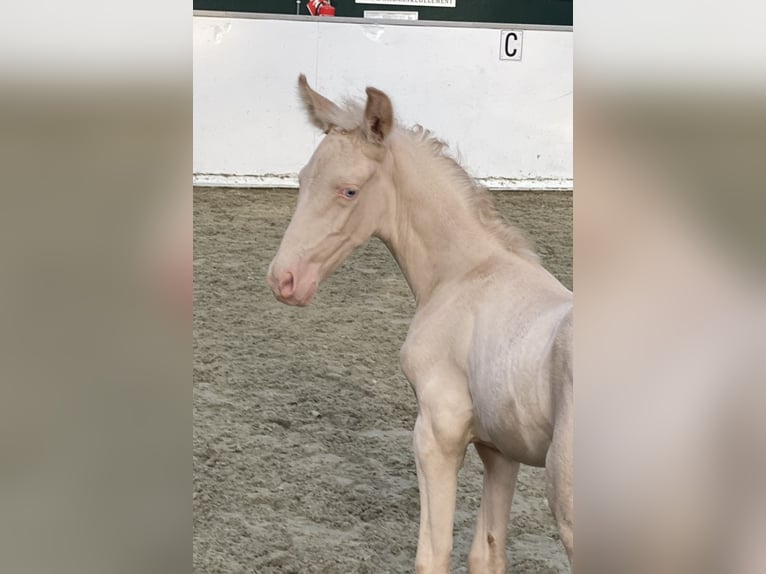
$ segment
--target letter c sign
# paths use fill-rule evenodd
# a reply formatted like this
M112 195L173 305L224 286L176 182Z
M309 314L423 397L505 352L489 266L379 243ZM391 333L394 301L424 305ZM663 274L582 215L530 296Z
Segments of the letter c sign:
M523 31L519 31L506 30L501 31L500 60L521 60Z

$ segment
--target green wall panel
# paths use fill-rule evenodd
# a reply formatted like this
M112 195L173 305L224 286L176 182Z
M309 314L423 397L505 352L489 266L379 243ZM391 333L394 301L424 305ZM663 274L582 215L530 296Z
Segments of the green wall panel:
M573 19L573 0L456 0L455 8L370 4L359 4L352 0L331 0L336 9L336 16L349 17L363 17L364 10L418 11L419 20L429 20L507 24L530 24L571 26ZM193 0L193 6L195 10L246 12L274 14L296 14L296 4L294 0ZM300 15L309 15L306 5L306 0L300 0Z

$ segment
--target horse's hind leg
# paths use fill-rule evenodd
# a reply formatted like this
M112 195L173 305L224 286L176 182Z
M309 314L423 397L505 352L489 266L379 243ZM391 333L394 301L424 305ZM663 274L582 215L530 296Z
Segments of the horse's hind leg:
M561 540L566 550L572 571L574 572L574 540L573 523L574 519L573 498L573 415L570 403L560 410L556 418L553 439L546 458L547 498L557 524Z
M469 554L469 574L506 574L506 534L519 463L507 460L496 450L485 445L475 444L478 453L484 465L484 474L483 491L474 541Z

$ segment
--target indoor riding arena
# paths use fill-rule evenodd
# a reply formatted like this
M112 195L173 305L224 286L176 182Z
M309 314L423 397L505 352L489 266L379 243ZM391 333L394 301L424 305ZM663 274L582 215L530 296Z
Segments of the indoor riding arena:
M419 402L400 365L400 351L416 309L413 295L393 256L379 239L373 237L321 283L309 306L297 307L278 302L266 277L296 207L300 172L324 138L322 123L311 120L298 92L308 87L337 104L383 92L393 108L393 121L375 125L423 126L478 183L488 188L501 215L529 236L545 268L572 290L573 127L572 1L554 0L473 3L451 0L381 0L367 4L354 0L314 0L295 3L278 0L194 0L194 572L198 574L408 574L415 571L422 506L412 438ZM507 532L507 568L515 574L569 573L570 563L546 497L546 469L521 465ZM466 573L482 494L484 465L470 444L458 478L451 573ZM424 572L445 572L445 543L438 566L419 566ZM437 521L444 541L449 520ZM423 173L416 169L412 189L418 188ZM437 202L429 213L445 213ZM491 547L495 537L481 536Z

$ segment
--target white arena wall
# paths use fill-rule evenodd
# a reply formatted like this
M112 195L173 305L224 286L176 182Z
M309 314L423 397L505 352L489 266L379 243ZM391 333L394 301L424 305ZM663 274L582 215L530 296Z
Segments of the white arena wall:
M194 145L193 164L195 185L251 187L297 187L297 173L323 135L308 123L297 96L297 76L303 71L314 88L332 99L364 95L365 85L377 86L391 97L397 117L405 124L420 123L448 142L470 173L494 189L572 189L573 174L572 75L573 45L571 30L508 26L503 28L408 25L328 18L275 19L222 13L216 16L194 14ZM501 30L523 30L522 60L500 60Z

